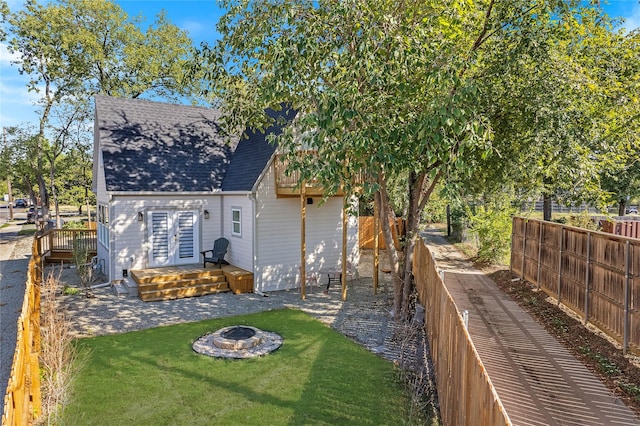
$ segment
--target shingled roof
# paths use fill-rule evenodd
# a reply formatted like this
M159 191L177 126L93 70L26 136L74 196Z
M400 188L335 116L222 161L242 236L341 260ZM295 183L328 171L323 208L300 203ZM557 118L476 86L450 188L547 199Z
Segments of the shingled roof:
M245 131L246 137L239 142L237 137L226 138L217 123L221 113L214 109L98 95L95 99L96 105L96 128L102 153L107 191L140 192L177 192L250 191L274 152L275 146L267 142L266 134L282 132L281 126L275 125L263 132ZM273 118L283 116L289 121L296 114L290 110L275 111L269 110L267 114Z
M99 140L102 153L107 191L133 191L192 192L220 190L228 166L237 142L237 137L228 142L217 125L219 111L208 108L169 104L144 100L117 98L99 95L95 97L96 107L96 129L99 133Z
M268 142L267 135L272 134L279 135L282 131L282 126L277 123L270 127L264 132L256 132L249 129L245 131L245 137L240 140L234 154L228 171L223 182L222 187L224 191L250 191L276 149L276 145ZM278 111L268 110L266 112L268 116L276 120L283 118L287 121L291 121L295 117L296 111L284 108Z

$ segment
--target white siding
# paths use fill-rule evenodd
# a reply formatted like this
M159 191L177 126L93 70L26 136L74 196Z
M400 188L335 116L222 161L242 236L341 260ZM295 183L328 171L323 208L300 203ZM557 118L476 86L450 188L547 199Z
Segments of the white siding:
M299 198L276 198L274 185L273 168L269 169L258 188L256 196L256 224L255 287L262 291L272 291L295 287L299 281L299 270L301 263L301 215ZM342 241L342 197L330 198L324 205L319 206L319 198L314 198L314 203L306 207L306 263L308 271L318 271L329 268L335 268L341 263ZM357 227L357 218L350 218L347 236L347 251L349 260L356 264L358 260Z
M147 215L150 210L195 210L199 211L200 235L200 246L197 251L211 248L215 239L221 236L220 220L221 216L221 197L216 195L206 196L192 196L175 194L175 196L132 196L114 195L111 204L110 227L111 238L110 275L111 280L122 279L123 270L139 269L148 267L148 254ZM138 212L143 212L146 220L138 221ZM209 219L204 219L204 209L209 211Z
M101 152L98 152L97 156L98 163L100 167L94 167L95 173L94 175L95 183L97 204L108 205L108 196L106 191L106 187L104 170L102 166L102 156ZM110 279L110 270L107 265L109 265L109 247L104 245L100 242L97 243L97 252L98 264L105 267L103 271ZM98 216L96 214L96 220L98 220Z
M252 201L248 195L235 195L231 196L227 195L222 197L222 209L223 213L222 228L222 236L228 239L230 243L228 253L225 259L232 264L248 271L253 271L253 205ZM239 208L241 211L241 236L233 235L232 230L232 208Z
M97 180L96 184L97 192L96 194L97 202L105 204L108 202L108 195L106 189L106 183L104 169L102 166L102 154L101 151L98 155L98 159L100 166L97 170L96 173Z

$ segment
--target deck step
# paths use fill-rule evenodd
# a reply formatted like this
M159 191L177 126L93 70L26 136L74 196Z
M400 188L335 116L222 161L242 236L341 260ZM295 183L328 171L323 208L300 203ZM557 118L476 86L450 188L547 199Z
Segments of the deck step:
M224 275L215 275L210 277L186 278L159 280L157 279L150 282L138 282L139 291L144 291L165 290L178 287L198 286L210 284L227 283L226 279Z
M220 269L204 269L196 271L170 270L159 273L153 269L147 269L145 270L132 270L131 275L138 285L154 283L164 283L190 279L194 280L205 279L214 279L220 277L224 278L224 272Z
M129 296L129 292L127 286L122 283L114 283L112 286L114 292L116 296L120 297L120 296L124 297L128 297Z
M180 281L174 282L174 286L169 288L147 290L144 285L139 285L138 292L139 297L144 301L156 301L177 299L230 291L228 284L223 277L223 281L219 282L207 283L192 285L188 284L182 285Z

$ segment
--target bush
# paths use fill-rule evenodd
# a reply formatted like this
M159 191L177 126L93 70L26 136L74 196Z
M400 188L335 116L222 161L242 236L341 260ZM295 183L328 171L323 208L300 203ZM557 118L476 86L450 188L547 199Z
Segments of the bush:
M476 212L470 214L471 227L476 234L478 242L478 249L477 256L479 261L490 263L507 263L509 258L512 226L512 218L513 212L508 203L500 202L496 202L483 206L476 207Z
M469 226L469 216L470 212L469 208L462 205L452 205L450 210L451 232L451 239L456 242L464 242L467 238L467 233Z

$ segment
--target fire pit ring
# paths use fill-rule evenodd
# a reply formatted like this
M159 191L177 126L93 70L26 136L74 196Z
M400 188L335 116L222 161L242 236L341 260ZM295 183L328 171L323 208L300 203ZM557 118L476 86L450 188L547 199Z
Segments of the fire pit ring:
M240 359L250 358L265 355L279 348L283 342L283 337L275 333L261 330L255 327L243 325L235 325L226 327L200 337L193 345L193 350L198 353L214 357Z

